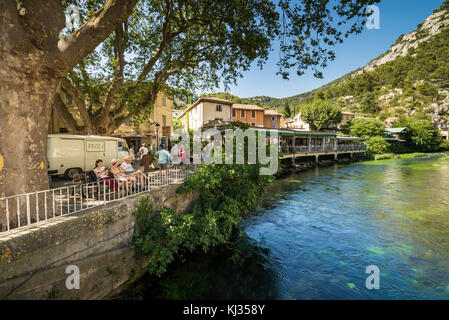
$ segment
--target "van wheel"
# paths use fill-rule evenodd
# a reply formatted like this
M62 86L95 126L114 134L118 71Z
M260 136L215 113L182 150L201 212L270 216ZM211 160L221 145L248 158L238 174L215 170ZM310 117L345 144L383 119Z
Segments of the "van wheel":
M77 168L70 168L65 171L64 175L66 179L73 179L73 178L76 174L80 174L82 171L81 169Z

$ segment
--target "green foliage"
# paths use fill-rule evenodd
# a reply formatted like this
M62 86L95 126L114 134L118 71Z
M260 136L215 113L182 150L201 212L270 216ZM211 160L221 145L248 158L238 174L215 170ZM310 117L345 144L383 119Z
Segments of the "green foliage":
M440 145L439 149L442 151L448 151L449 149L449 140L443 140Z
M362 137L367 138L377 136L382 136L385 130L385 125L381 120L375 119L355 118L351 120L349 130L350 130L350 134L358 137Z
M150 256L150 262L148 266L148 271L152 274L161 275L166 271L166 267L174 260L175 255L178 251L180 246L187 235L190 227L192 223L191 216L187 215L179 217L170 209L164 206L158 214L153 210L153 206L148 197L144 197L141 201L137 210L134 214L136 220L135 225L135 232L133 240L137 257Z
M370 154L381 154L386 153L389 149L389 144L383 137L379 136L375 136L368 139L365 143L367 146L367 153Z
M292 116L292 112L290 107L288 103L286 102L284 105L284 114L286 118L290 118Z
M368 92L363 95L361 105L361 111L366 114L375 115L377 115L380 110L380 108L378 104L377 103L376 98L373 92Z
M137 256L148 256L150 263L148 269L150 273L159 276L165 272L168 265L174 260L175 256L186 250L191 252L197 249L202 249L205 253L212 247L223 244L233 247L229 241L236 227L248 211L257 206L268 185L274 180L274 176L261 175L259 170L263 167L260 163L250 164L225 164L221 164L201 164L192 175L188 177L181 192L200 192L191 214L176 215L174 211L164 207L156 214L148 198L143 198L135 214L136 220L135 235L133 239ZM242 147L234 141L234 152L241 147L247 150L247 140ZM233 128L239 127L242 123L235 123ZM247 124L243 123L244 127L248 128ZM223 152L223 161L226 156Z
M438 93L437 86L431 82L438 80L439 85L449 80L449 72L447 72L449 61L449 45L447 41L449 37L449 29L445 28L439 33L427 41L420 43L415 52L409 51L408 55L394 60L378 66L375 70L358 75L352 78L345 78L345 82L330 88L339 96L351 95L357 97L363 97L367 93L374 93L379 92L384 86L388 88L403 88L409 97L412 90L414 98L425 99L426 97L437 98ZM413 88L416 82L424 79L423 83L416 84L416 88Z
M438 150L443 140L439 132L435 127L430 120L412 117L405 120L405 125L407 132L406 137L408 145L412 147L417 151L434 151Z
M315 100L313 103L306 105L302 108L301 115L302 120L309 124L312 130L320 130L339 123L342 121L342 113L340 109L329 101L327 100Z
M402 154L397 156L397 158L404 159L411 159L423 157L429 155L426 153L408 153L406 154Z
M181 120L177 118L174 118L173 121L173 128L174 130L179 129L181 129L183 126Z
M416 86L417 91L421 94L425 96L431 96L429 97L437 96L438 92L438 89L434 86L430 84L427 82L423 82L423 83ZM437 72L438 74L441 70L439 67L434 73Z

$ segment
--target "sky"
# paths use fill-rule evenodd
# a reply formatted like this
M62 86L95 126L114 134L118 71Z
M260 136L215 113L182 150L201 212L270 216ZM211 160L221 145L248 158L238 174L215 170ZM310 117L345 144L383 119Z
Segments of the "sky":
M380 29L364 29L361 34L351 36L344 42L334 47L336 58L333 62L330 62L327 68L323 69L323 79L314 78L312 70L301 76L297 76L295 71L291 72L289 80L284 80L280 75L276 75L277 69L278 51L274 50L261 71L255 63L249 71L243 73L243 78L238 79L237 86L231 86L227 92L242 98L257 96L268 96L278 98L287 97L310 91L328 83L360 67L364 66L373 59L387 51L396 41L400 35L409 33L416 29L418 24L422 22L432 13L433 9L439 8L443 0L382 0L378 5L380 12ZM225 91L223 87L213 91Z

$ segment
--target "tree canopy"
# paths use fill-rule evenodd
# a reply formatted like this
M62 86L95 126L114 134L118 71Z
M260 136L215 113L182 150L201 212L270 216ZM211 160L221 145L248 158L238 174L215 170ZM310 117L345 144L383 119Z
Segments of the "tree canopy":
M301 112L301 117L303 121L309 124L312 130L317 130L319 131L332 125L336 125L342 121L342 113L340 109L331 102L327 100L316 100L310 104L303 106Z
M405 124L407 132L406 135L408 145L409 145L417 151L433 151L438 150L443 140L441 135L434 125L430 120L426 119L421 119L413 117L406 119Z
M282 76L287 77L290 69L297 66L298 75L311 66L319 74L317 66L326 67L325 61L334 59L329 48L341 41L343 36L360 30L362 25L356 17L363 17L366 4L377 1L362 1L365 5L348 6L348 1L344 1L333 9L342 20L339 32L330 17L331 11L325 2L318 4L303 0L301 4L281 0L278 10L274 1L248 1L234 0L223 2L215 1L140 0L126 22L119 26L101 45L74 68L68 75L68 80L63 80L60 93L69 94L73 99L75 108L67 104L63 94L56 95L55 106L69 131L79 133L111 134L118 126L131 116L135 122L147 119L158 93L163 90L173 93L173 89L196 91L217 87L221 81L225 86L236 81L244 70L248 70L252 62L256 61L260 67L267 59L273 40L280 37L282 41L281 52L285 53L279 61ZM101 0L65 0L64 7L73 4L79 7L83 23L103 5ZM302 38L315 33L316 41L305 41L301 44L302 52L298 51L297 43L287 45L295 36ZM291 14L300 12L310 25L302 21L294 31L292 26L286 26L282 23L287 19L293 24L301 22ZM354 22L347 31L344 27L349 11ZM309 55L307 60L298 61L301 54ZM77 124L77 118L82 119L83 127ZM312 15L323 9L319 17ZM279 10L283 16L280 20Z
M366 118L355 118L351 120L349 128L350 130L350 134L359 137L367 138L377 136L383 136L385 129L385 124L380 120L372 118L364 119Z

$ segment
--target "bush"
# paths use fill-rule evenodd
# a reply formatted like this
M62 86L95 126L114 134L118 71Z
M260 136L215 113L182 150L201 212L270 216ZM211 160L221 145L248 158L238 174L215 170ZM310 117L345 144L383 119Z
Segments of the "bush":
M254 164L225 164L225 154L223 154L223 164L201 164L192 175L188 177L181 192L200 192L199 197L195 202L191 214L178 215L171 209L164 207L159 212L155 212L152 205L147 198L142 199L139 208L134 214L136 218L135 233L133 239L136 255L150 257L148 268L149 273L159 276L166 272L166 268L174 259L178 255L200 249L206 252L212 247L223 244L232 249L233 245L230 241L231 237L247 212L257 206L267 187L274 180L274 176L260 175L260 169L265 166L258 162ZM238 147L234 140L234 152ZM248 149L247 143L241 148ZM234 127L242 124L234 123ZM278 167L280 162L278 157Z
M365 142L367 146L367 153L370 154L381 154L386 153L389 149L389 144L384 138L380 136L375 136L377 137L372 137Z

